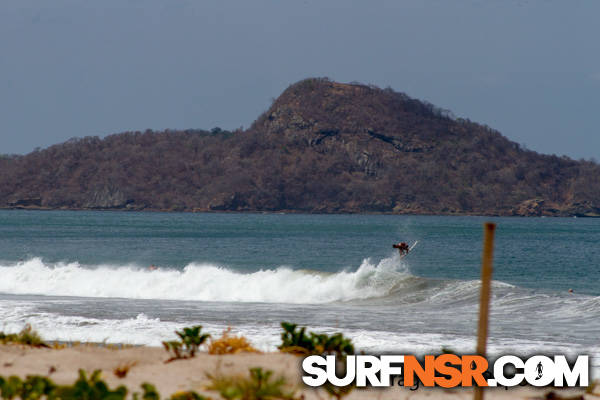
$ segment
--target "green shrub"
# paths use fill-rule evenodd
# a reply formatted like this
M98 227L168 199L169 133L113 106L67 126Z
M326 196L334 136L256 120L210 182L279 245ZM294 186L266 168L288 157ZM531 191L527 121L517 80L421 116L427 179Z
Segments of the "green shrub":
M100 379L101 371L96 369L88 379L84 370L79 370L79 379L72 385L57 385L48 378L40 376L28 376L24 381L15 376L10 376L7 380L0 376L0 393L3 399L9 399L19 398L23 400L36 400L44 398L51 400L125 400L127 394L127 390L124 386L120 386L114 390L110 390L105 382Z
M202 325L198 325L196 326L183 328L183 331L174 331L179 336L180 340L178 341L163 341L162 344L166 351L172 354L172 357L165 362L169 362L174 360L190 358L194 357L198 349L211 335L209 334L201 334Z
M59 386L53 390L49 396L49 400L59 399L64 400L70 399L91 400L125 400L127 393L127 389L123 386L118 386L115 390L110 390L107 384L101 378L101 370L95 370L88 378L84 370L79 369L79 379L72 385Z
M141 399L144 400L160 400L160 395L156 389L154 385L145 382L141 384L141 386L143 393ZM133 395L134 399L134 400L138 400L140 394L136 393Z
M0 378L0 393L3 399L12 399L18 396L22 393L23 383L20 378L14 376L10 376L7 380L1 377Z
M187 391L183 392L178 392L174 394L170 397L170 400L209 400L202 396L197 394L196 392L192 391Z
M336 386L327 381L323 386L323 388L329 395L337 400L339 400L350 393L354 388L355 386L351 385L343 386Z
M262 368L250 368L250 377L217 375L217 376L207 375L211 382L207 389L217 391L224 399L231 400L271 400L275 399L288 400L295 400L294 391L288 391L284 388L287 384L284 377L280 377L276 379L272 379L273 372L269 370L263 372Z
M41 399L44 395L47 396L51 394L53 390L57 387L49 378L40 376L28 376L23 383L21 391L21 399L34 400Z
M335 355L339 357L354 354L354 347L350 339L346 338L340 333L330 335L311 332L307 335L305 327L298 328L296 324L282 322L281 324L283 331L281 335L282 339L282 343L278 348L283 352L304 355ZM355 387L351 385L343 387L337 387L328 382L322 388L331 396L338 400L349 394Z
M89 378L83 370L79 370L79 378L71 385L57 385L47 377L39 376L29 376L24 380L16 376L11 376L7 378L0 376L0 397L5 400L19 399L26 400L126 400L128 391L123 385L111 390L101 378L101 370L95 370ZM140 398L140 393L133 393L133 400L160 400L161 396L153 385L148 383L141 384L143 392ZM209 400L192 391L174 393L169 399L174 400Z
M282 343L278 348L283 352L298 354L321 354L342 356L354 354L354 347L350 339L344 337L341 333L337 333L330 336L325 334L317 334L311 331L307 336L305 327L298 328L297 324L293 324L286 322L281 323L283 330L281 335Z
M20 344L35 347L49 347L41 338L39 334L28 324L17 334L5 334L4 332L0 332L0 343L3 344Z
M160 400L160 395L156 389L154 385L148 383L144 383L141 385L143 392L141 399L144 400ZM174 394L168 400L210 400L192 391L181 391ZM134 393L133 398L135 400L139 400L139 393Z

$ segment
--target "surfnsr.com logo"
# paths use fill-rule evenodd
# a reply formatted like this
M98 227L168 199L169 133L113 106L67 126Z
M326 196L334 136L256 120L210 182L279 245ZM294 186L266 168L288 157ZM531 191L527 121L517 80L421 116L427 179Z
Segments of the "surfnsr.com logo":
M337 386L355 385L359 387L371 386L376 387L388 387L396 384L408 387L419 386L432 387L437 386L445 388L477 386L484 387L493 387L498 386L511 387L528 383L533 386L584 387L589 385L589 356L578 356L574 363L569 363L564 355L556 355L552 357L541 355L535 355L524 360L516 356L506 355L498 358L493 364L491 371L488 371L489 363L484 357L476 355L467 355L443 354L438 356L426 355L421 361L412 355L354 355L345 357L345 364L333 355L325 356L312 355L305 358L302 363L304 374L302 378L305 384L315 387L321 386L327 383Z

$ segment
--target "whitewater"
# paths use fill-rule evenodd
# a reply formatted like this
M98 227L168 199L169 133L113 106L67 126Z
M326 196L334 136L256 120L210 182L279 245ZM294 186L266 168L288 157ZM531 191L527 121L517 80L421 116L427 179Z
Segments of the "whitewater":
M312 304L387 296L395 285L409 276L405 268L397 269L390 258L375 264L366 259L355 272L320 273L316 271L297 271L285 266L272 270L261 270L251 273L243 273L215 265L194 263L186 265L182 270L166 268L151 269L135 265L119 266L114 265L82 266L78 262L47 264L40 257L10 265L0 265L0 292L10 294L30 294L54 296L67 296L144 299L285 303Z

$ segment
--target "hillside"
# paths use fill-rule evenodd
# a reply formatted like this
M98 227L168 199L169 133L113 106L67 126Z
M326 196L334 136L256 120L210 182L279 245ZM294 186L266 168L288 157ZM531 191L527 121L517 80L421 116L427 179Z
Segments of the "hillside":
M289 87L248 130L232 132L211 130L125 132L101 139L94 137L73 140L22 156L0 158L0 208L45 208L215 211L372 212L432 214L556 215L600 216L600 166L594 163L544 155L523 149L494 130L467 120L453 118L449 113L400 93L358 84L342 84L323 79L307 79Z

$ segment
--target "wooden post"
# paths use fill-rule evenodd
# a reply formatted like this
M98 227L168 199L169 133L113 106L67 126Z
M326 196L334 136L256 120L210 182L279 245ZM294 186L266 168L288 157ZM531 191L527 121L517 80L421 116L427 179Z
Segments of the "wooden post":
M484 224L484 240L482 256L481 282L480 301L479 313L478 334L477 346L476 351L478 355L485 357L486 353L488 330L489 310L489 306L491 294L491 281L493 269L493 253L494 235L496 224L488 222ZM474 393L474 400L483 400L483 388L476 386Z

